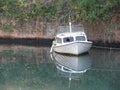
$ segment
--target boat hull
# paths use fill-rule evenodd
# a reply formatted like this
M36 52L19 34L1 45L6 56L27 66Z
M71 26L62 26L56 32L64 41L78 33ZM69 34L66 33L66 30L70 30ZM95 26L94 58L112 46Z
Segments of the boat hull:
M82 54L88 52L88 51L91 47L92 46L92 42L90 41L86 41L88 42L74 42L63 45L53 45L52 47L53 51L60 53L69 54L77 55Z

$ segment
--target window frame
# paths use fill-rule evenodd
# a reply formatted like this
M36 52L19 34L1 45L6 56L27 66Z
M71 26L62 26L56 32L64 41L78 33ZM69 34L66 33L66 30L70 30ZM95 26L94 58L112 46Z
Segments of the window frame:
M70 37L72 36L68 37L64 37L63 39L63 42L66 43L73 42L74 41L74 37Z
M84 36L77 36L75 37L76 41L86 41L86 37Z
M62 38L56 38L56 42L60 44L62 43Z

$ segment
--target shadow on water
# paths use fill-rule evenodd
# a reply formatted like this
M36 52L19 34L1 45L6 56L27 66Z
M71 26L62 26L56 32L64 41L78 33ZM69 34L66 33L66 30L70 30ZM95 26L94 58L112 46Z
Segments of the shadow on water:
M52 39L44 38L0 38L0 45L6 45L4 44L10 45L14 45L12 44L16 45L20 45L33 46L45 46L43 47L47 46L51 46L52 42Z
M50 52L50 47L32 46L28 46L4 45L0 45L0 90L119 90L120 86L120 78L119 80L120 74L120 51L96 49L91 49L88 54L76 57L77 56L71 56L63 55L55 53L52 54L52 59L49 50Z

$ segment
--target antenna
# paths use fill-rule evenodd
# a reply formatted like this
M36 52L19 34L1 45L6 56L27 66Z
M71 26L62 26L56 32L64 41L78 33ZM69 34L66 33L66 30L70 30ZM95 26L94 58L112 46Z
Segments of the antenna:
M72 32L71 22L71 18L69 14L69 22L70 32Z

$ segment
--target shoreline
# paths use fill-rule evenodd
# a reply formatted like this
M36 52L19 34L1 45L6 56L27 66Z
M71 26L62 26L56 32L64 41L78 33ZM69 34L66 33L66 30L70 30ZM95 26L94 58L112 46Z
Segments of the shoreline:
M33 46L37 46L50 47L52 44L53 38L14 38L4 37L6 38L0 37L0 45L5 45L3 44L10 45L20 45ZM92 47L94 48L109 49L120 49L120 42L112 42L112 43L100 41L92 41L93 43Z
M93 47L99 48L103 49L101 48L106 49L120 49L120 42L110 42L112 43L105 41L107 42L99 41L93 41Z
M4 44L9 45L20 45L33 46L39 46L48 47L52 45L52 43L53 39L47 38L0 38L0 45L6 45Z

